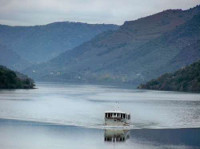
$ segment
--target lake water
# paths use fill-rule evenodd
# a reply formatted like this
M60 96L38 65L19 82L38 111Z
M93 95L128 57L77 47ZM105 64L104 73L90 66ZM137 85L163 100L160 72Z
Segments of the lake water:
M37 89L31 90L0 90L0 149L39 149L82 148L124 148L122 149L131 148L153 148L200 148L200 94L173 92L152 91L123 88L118 88L113 86L91 85L78 85L55 83L37 83ZM120 109L131 113L131 126L122 128L112 128L104 126L104 110Z

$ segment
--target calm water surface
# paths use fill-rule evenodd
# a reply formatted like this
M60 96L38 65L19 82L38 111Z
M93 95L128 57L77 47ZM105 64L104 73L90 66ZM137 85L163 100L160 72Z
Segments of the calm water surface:
M53 83L37 83L38 89L30 90L0 90L0 147L3 149L30 148L47 149L54 148L100 148L159 148L200 148L200 94L173 92L166 92L126 89L109 86L85 85L76 85ZM126 128L109 128L104 126L104 111L117 108L124 111L130 112L132 117L132 122L130 127Z

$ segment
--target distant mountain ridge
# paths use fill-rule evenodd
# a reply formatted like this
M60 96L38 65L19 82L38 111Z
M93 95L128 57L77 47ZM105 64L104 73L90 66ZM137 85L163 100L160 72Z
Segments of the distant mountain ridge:
M90 24L75 22L57 22L45 25L29 26L14 26L0 25L0 43L4 45L8 48L11 49L19 55L23 59L34 64L37 63L44 62L53 58L63 52L71 49L89 40L98 34L110 30L114 30L118 28L118 25L106 24Z
M198 47L200 36L199 28L200 24L200 6L184 11L180 10L169 10L133 21L125 22L118 30L102 33L89 41L84 43L70 51L68 51L62 54L48 62L40 65L36 65L28 69L24 70L24 72L40 80L68 81L99 82L111 83L113 82L135 84L140 84L158 76L166 72L171 72L176 70L181 67L191 63L199 59L200 47ZM187 58L187 62L181 59L184 59L183 52Z
M14 70L21 70L31 65L29 62L21 58L17 53L12 50L1 44L0 45L0 64L5 66Z
M142 89L161 90L172 91L176 91L195 92L200 92L200 61L194 63L189 66L182 68L177 71L173 73L167 73L163 75L156 79L154 79L144 84L142 84L137 88Z

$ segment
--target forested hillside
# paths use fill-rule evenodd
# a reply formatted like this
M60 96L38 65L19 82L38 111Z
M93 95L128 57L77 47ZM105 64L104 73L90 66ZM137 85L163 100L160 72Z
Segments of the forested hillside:
M199 44L200 38L200 6L187 10L169 10L133 21L125 22L118 30L102 33L91 40L73 49L62 54L48 62L28 68L24 72L39 80L54 81L68 81L89 82L112 83L125 83L137 85L157 77L166 72L172 72L184 66L192 63L200 59L200 48Z
M20 73L17 73L3 66L0 66L0 89L29 89L34 88L35 85L33 80L24 75Z
M45 25L29 26L14 26L0 25L0 40L1 44L14 51L23 59L34 64L37 63L44 62L53 58L63 52L71 49L89 40L98 34L110 30L114 30L118 28L118 25L96 24L90 24L75 22L57 22Z
M173 91L177 91L196 92L200 92L200 61L194 63L189 66L182 68L179 70L173 73L167 73L163 75L156 79L154 79L150 81L145 84L141 84L138 88L143 89L162 90Z

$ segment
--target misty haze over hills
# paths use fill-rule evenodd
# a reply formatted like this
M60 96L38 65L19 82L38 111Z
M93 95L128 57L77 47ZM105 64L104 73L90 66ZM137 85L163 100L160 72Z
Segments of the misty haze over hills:
M91 83L124 83L136 85L143 83L157 77L166 72L172 72L180 68L190 64L200 59L200 5L188 10L168 10L149 16L137 20L125 22L122 26L112 25L63 22L58 22L45 25L25 27L21 26L13 26L0 25L0 64L7 66L9 68L20 71L32 77L37 80L44 81L88 82Z
M33 64L44 62L59 55L59 54L63 52L71 49L90 39L100 33L109 30L114 30L118 28L118 25L93 24L80 23L70 22L57 22L52 24L25 27L21 26L12 26L0 25L0 41L1 45L5 46L15 52L23 59ZM14 59L11 56L6 58ZM9 67L11 65L6 65ZM18 69L18 67L15 68Z
M156 77L166 72L171 72L200 59L200 48L199 44L200 38L200 6L184 11L180 10L169 10L133 21L125 22L118 30L105 32L73 49L62 54L46 63L34 66L24 70L25 73L30 75L34 78L39 80L54 81L69 81L90 82L113 83L120 83L139 84L148 80Z
M9 67L11 69L17 70L21 70L31 65L29 62L23 59L15 52L11 49L10 49L5 46L0 44L0 65L3 65Z

